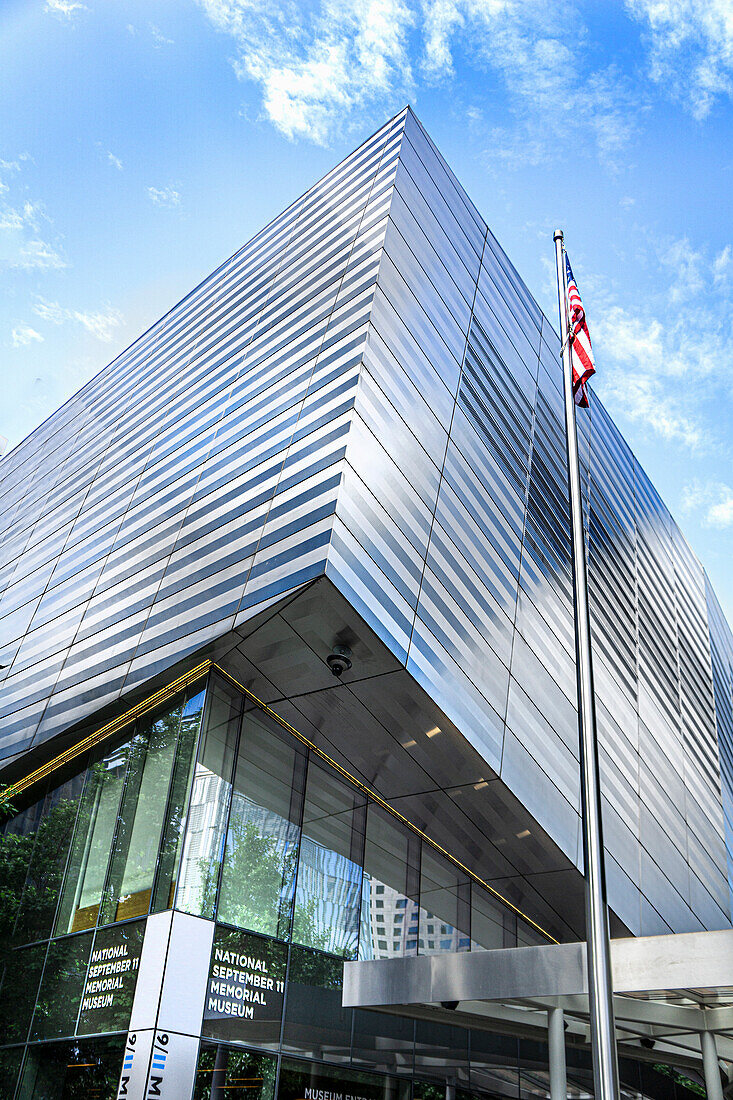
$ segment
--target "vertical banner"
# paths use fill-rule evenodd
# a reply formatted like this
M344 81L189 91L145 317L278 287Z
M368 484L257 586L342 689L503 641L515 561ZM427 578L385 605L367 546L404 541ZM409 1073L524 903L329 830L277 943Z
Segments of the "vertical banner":
M116 1096L118 1100L142 1100L145 1094L148 1078L148 1070L153 1038L152 1030L130 1031L127 1037L120 1080Z

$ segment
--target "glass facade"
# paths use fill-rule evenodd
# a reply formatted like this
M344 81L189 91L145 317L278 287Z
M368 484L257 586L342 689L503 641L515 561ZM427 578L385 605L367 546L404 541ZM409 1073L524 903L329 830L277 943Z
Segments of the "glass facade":
M10 1098L115 1097L149 913L157 910L155 899L214 924L192 1095L222 1099L238 1088L275 1100L301 1100L349 1090L356 1097L439 1100L448 1084L465 1098L540 1095L548 1077L544 1044L342 1006L343 962L548 942L539 932L386 806L370 797L266 708L216 671L118 733L115 741L77 759L73 776L50 773L45 793L7 821L0 839L3 866L11 871L10 888L3 891L2 985L0 989L0 1096ZM637 1085L649 1068L628 1062L629 1096L670 1096L668 1077ZM573 1095L589 1095L590 1069L587 1052L570 1056ZM39 883L39 867L49 865L57 912Z
M45 791L29 790L30 804L5 822L0 863L10 876L3 894L2 981L0 988L0 1033L20 1068L23 1045L27 1043L22 1096L45 1064L36 1044L99 1033L122 1033L128 1028L147 915L169 907L216 922L211 960L221 972L210 980L201 1033L212 1040L247 1041L258 1048L304 1050L319 1058L327 1045L349 1061L353 1012L340 1008L343 959L389 957L491 947L495 939L482 933L492 922L503 931L502 944L549 942L542 934L517 914L444 856L404 820L367 795L266 709L217 672L195 683L75 762L73 775L49 774ZM270 983L266 1008L230 960L258 960ZM477 937L471 942L472 912L477 912Z

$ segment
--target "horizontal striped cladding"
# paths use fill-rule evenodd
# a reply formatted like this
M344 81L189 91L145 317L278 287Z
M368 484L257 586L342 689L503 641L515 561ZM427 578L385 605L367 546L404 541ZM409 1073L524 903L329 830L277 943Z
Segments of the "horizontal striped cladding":
M729 896L733 897L733 635L706 575L704 579L709 631L712 675L721 769L722 803L724 814L725 838L728 855Z
M21 728L44 739L87 714L106 683L119 695L188 651L228 629L245 609L324 571L349 428L398 159L402 122L397 118L218 269L80 393L70 406L12 456L0 489L13 513L16 555L30 542L34 549L0 574L0 643L12 666L4 672L7 706L23 717ZM42 437L47 457L31 492L14 473ZM54 506L38 518L39 500L50 498ZM97 689L79 706L90 683Z

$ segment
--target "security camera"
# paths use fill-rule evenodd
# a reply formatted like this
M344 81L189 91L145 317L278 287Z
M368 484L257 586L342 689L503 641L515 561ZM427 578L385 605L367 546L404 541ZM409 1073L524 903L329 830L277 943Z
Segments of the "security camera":
M340 677L344 672L349 670L352 666L351 655L351 650L348 646L336 644L326 658L326 662L329 666L334 676Z

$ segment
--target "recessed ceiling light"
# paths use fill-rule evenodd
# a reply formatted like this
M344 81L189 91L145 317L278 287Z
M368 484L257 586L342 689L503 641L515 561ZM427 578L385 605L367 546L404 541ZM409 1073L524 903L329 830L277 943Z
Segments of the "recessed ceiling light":
M408 741L404 743L402 743L402 747L405 748L409 748L414 746L418 743L414 739Z
M488 786L488 781L481 780L474 785L474 790L480 790Z
M530 829L526 829L516 834L517 839L521 839L525 838L530 835Z
M437 726L425 732L428 738L432 738L441 732L441 728Z

